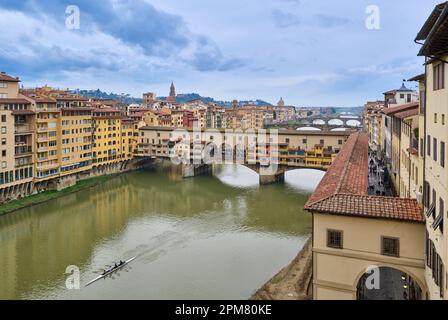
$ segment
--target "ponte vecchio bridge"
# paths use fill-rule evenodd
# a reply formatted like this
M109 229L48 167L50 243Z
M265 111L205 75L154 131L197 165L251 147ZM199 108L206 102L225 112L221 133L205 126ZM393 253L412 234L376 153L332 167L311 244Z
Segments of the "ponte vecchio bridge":
M183 177L190 177L210 172L212 164L241 164L257 172L260 178L260 184L266 184L283 181L285 172L293 169L307 168L327 171L350 134L353 130L339 131L322 130L317 132L311 131L283 130L250 130L212 129L194 129L163 127L151 127L147 126L139 129L138 156L146 158L171 161L175 165L182 166Z

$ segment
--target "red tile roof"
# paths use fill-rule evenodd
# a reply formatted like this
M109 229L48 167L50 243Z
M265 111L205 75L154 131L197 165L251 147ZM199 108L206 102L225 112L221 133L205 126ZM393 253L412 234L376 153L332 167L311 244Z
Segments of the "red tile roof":
M31 104L28 100L24 99L16 98L0 98L0 104Z
M0 81L9 82L19 82L21 81L17 78L10 76L5 73L1 73L0 71Z
M312 212L340 215L356 216L370 218L396 219L399 220L417 222L424 222L424 218L415 199L409 199L389 197L369 196L367 191L368 187L368 134L356 132L352 134L347 141L331 166L305 205L305 209Z
M414 102L406 104L405 104L388 108L384 108L382 111L384 114L391 115L396 113L399 112L414 108L419 106L419 102Z
M311 209L307 210L331 214L349 216L356 216L370 218L390 219L410 221L413 222L423 222L425 221L418 207L416 200L412 199L391 197L367 196L344 194L336 194L314 204Z
M418 107L415 107L415 108L395 113L393 116L400 119L404 119L408 117L415 116L419 114L419 110Z

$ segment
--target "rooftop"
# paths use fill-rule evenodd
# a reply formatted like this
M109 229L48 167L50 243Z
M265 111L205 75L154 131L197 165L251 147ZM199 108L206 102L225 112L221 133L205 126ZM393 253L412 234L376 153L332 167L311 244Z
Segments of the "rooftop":
M390 219L413 222L424 222L424 218L415 199L408 199L392 197L376 196L368 196L368 189L369 185L368 176L368 134L358 132L352 134L349 138L333 163L305 205L306 210L317 213L373 218Z
M418 34L415 40L418 41L424 41L423 45L419 53L420 56L439 56L447 53L448 49L448 2L444 2L444 3L437 5L430 16L426 21L422 28Z
M31 104L28 100L19 98L0 98L0 104Z
M20 80L19 79L6 74L7 73L1 72L0 73L0 81L9 82L20 82Z
M409 117L418 115L419 113L419 111L418 106L416 107L411 109L407 109L407 110L395 113L393 116L400 119L404 119Z
M388 108L384 108L381 112L387 115L393 115L397 113L411 109L413 109L418 108L419 104L419 102L413 102L411 103L405 104L392 107Z

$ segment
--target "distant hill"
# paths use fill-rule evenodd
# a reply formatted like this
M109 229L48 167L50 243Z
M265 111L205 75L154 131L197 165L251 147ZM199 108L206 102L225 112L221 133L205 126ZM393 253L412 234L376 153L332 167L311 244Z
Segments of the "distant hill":
M108 93L104 92L99 89L95 90L85 90L75 89L77 90L72 90L73 93L78 94L82 96L87 98L106 99L111 99L119 101L125 104L130 104L135 103L139 104L143 102L142 98L136 98L132 97L128 94L124 94Z
M231 107L233 102L229 101L215 100L214 98L208 97L203 97L200 95L196 93L189 93L187 94L178 94L176 97L176 101L180 103L185 103L194 100L200 100L204 102L205 103L215 103L221 106L226 107ZM258 99L256 100L247 100L239 101L240 106L241 105L246 104L252 104L262 106L262 105L266 105L270 106L273 105L265 101ZM159 97L159 99L164 100L166 100L166 97Z
M73 93L78 94L82 96L87 98L106 99L112 99L120 101L126 104L136 103L139 104L143 102L142 98L138 98L132 97L128 94L122 94L110 93L104 92L99 89L93 90L85 90L77 89L72 91ZM206 103L215 103L221 106L227 107L231 107L232 103L231 101L224 101L216 100L211 97L203 97L196 93L190 93L186 94L178 94L176 97L176 101L180 103L185 103L194 100L200 100ZM261 106L264 105L270 105L272 104L262 100L258 99L254 101L251 100L239 101L239 105L248 104L252 104ZM160 100L166 100L166 97L159 97Z
M77 89L72 91L73 93L78 94L82 96L87 98L106 99L110 99L117 100L125 104L141 104L143 100L140 98L131 97L129 94L124 94L108 93L104 92L99 89L93 90L85 90ZM194 100L200 100L206 103L215 103L218 105L225 107L231 107L233 102L229 101L216 100L211 97L204 97L196 93L189 93L187 94L178 94L176 97L177 102L181 103L185 103ZM363 110L363 107L327 107L333 109L334 113L350 112L354 114L362 114ZM254 100L245 100L239 101L239 105L250 104L260 106L272 106L272 104L260 99ZM160 100L166 100L166 97L159 97Z

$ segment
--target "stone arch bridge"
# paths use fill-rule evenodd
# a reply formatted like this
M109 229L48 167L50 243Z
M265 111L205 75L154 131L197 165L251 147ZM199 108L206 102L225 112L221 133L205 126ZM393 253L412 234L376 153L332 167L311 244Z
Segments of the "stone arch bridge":
M339 131L341 132L321 131L317 132L289 130L253 130L244 132L235 130L201 130L187 129L179 130L167 127L142 127L139 139L137 156L152 159L168 160L182 167L182 175L186 178L210 172L213 164L241 164L258 173L260 178L260 184L269 184L283 181L285 172L296 169L306 168L326 171L330 166L351 132Z

